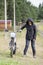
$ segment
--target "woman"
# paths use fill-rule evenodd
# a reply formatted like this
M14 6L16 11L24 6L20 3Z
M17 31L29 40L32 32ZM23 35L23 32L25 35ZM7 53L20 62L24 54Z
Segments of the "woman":
M36 28L35 24L34 24L32 19L30 18L29 18L24 26L21 27L21 29L22 31L25 27L27 31L26 34L26 43L24 51L24 55L26 55L28 48L30 43L29 43L31 40L31 44L33 55L34 58L36 54L35 44L36 36Z

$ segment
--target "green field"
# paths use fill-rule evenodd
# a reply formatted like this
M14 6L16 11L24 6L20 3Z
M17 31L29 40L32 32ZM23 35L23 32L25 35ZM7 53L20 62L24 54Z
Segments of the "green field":
M9 36L10 32L7 33L7 36L5 40L5 33L4 32L0 32L0 65L43 65L43 37L41 37L38 33L36 41L36 58L33 58L32 54L31 45L31 43L29 48L26 56L23 56L23 52L25 45L25 32L27 31L23 30L20 34L19 32L15 35L17 35L17 44L18 50L17 48L16 56L15 54L13 58L10 58L9 44L10 38Z

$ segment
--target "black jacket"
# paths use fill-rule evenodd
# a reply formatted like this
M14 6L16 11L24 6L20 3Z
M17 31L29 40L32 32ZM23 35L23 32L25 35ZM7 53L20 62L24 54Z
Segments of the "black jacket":
M36 28L35 23L34 25L32 21L31 20L32 24L31 26L27 24L29 23L28 22L27 20L26 24L21 27L21 29L22 31L25 27L27 30L26 35L26 39L29 40L36 39Z

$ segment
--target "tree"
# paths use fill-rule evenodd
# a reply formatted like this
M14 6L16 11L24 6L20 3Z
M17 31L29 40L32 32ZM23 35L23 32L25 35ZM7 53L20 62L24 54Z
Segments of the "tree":
M43 4L40 4L39 7L38 18L39 19L43 19Z
M20 22L21 21L23 20L21 19L26 19L26 10L27 12L26 7L26 0L16 0L16 20Z
M16 22L20 22L21 20L21 14L19 6L20 8L20 5L19 5L21 1L16 0L16 13L15 11L16 15L15 13L16 17Z
M7 12L8 18L9 20L13 20L14 13L13 6L13 1L11 0L7 0Z
M4 0L0 0L0 20L3 20L4 18Z
M20 21L25 20L26 22L27 18L33 18L34 20L37 19L43 19L43 3L39 5L39 7L38 8L32 5L30 1L27 2L27 0L15 0L16 1L15 5L16 3L15 9L15 13L16 17L14 18L16 18L16 22L22 22ZM13 7L14 3L14 0L8 0L7 1L7 19L12 20L12 25L14 22L13 23L14 14L14 5ZM4 0L0 0L0 20L5 18L4 15L5 17L4 13L5 15L4 8Z

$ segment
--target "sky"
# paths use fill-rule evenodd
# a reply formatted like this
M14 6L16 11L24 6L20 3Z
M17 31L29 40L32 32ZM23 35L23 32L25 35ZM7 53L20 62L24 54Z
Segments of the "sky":
M34 5L38 7L41 2L42 4L43 0L26 0L29 1Z

